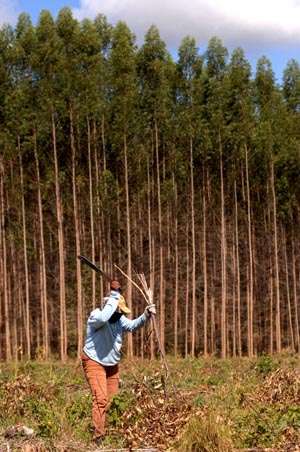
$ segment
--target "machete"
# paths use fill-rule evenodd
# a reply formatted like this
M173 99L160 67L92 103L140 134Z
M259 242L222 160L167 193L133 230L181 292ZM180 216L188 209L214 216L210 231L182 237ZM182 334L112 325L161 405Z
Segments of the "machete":
M94 270L95 271L99 273L103 276L109 281L113 280L112 279L110 276L103 271L91 261L87 258L85 256L79 255L78 258L79 259L84 263Z

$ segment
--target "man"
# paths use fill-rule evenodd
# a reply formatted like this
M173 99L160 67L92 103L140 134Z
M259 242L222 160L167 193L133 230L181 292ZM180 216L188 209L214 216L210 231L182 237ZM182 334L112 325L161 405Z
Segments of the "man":
M150 319L151 314L156 314L155 305L153 304L147 306L144 313L136 319L132 320L127 319L125 315L130 313L124 298L121 294L121 289L119 281L113 280L110 287L111 291L109 297L105 297L105 307L101 310L98 308L92 311L87 322L87 330L85 344L82 355L82 363L84 372L92 393L92 417L94 429L94 434L93 438L96 443L100 445L105 435L105 415L112 397L117 393L119 384L119 373L118 364L121 357L122 337L124 332L132 332L144 325L146 321Z

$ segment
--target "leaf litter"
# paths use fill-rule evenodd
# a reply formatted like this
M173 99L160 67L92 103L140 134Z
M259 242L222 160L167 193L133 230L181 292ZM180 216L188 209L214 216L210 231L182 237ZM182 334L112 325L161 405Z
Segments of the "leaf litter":
M122 419L118 431L123 434L126 439L126 445L129 449L137 447L155 447L159 450L166 450L176 439L183 428L186 424L192 412L192 403L188 396L181 393L172 388L167 393L165 382L161 380L161 376L158 372L151 376L144 376L140 382L136 381L132 386L131 391L135 399L134 404L127 408L122 415Z

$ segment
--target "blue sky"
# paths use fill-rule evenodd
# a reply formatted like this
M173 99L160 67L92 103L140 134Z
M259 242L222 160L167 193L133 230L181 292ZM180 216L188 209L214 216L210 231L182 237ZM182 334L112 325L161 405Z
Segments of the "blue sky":
M172 54L176 56L176 50L182 38L188 34L194 36L199 44L200 51L204 51L208 38L214 35L221 37L229 50L239 46L243 48L254 69L258 58L262 55L266 55L271 61L278 81L280 82L282 74L288 60L294 58L300 62L300 0L0 0L0 23L6 21L14 23L19 12L27 11L36 23L40 10L49 9L55 17L60 8L67 6L72 8L75 16L80 19L84 17L93 17L99 12L104 13L112 24L121 19L125 20L135 33L140 44L147 28L153 23L157 25Z

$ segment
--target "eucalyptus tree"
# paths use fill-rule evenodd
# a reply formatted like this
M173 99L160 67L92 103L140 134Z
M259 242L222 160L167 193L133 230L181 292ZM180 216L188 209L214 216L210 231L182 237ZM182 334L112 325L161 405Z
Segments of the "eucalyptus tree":
M300 112L300 67L299 63L295 59L291 59L288 63L284 71L283 76L283 93L286 100L289 108L294 112Z
M126 213L126 237L127 259L127 273L130 279L132 278L132 259L131 224L130 196L129 187L129 169L133 172L133 166L130 162L133 158L135 153L133 137L136 118L137 87L136 58L136 52L135 37L124 22L119 22L114 28L112 36L112 46L110 54L110 76L111 98L111 108L113 135L113 146L122 158L124 166L124 181ZM132 286L129 282L127 291L128 307L132 310ZM133 347L132 336L128 340L128 355L133 356Z
M204 82L204 93L206 100L206 108L205 115L208 121L211 147L210 153L215 156L218 151L219 159L220 188L221 202L221 296L221 356L226 358L227 350L227 257L226 223L225 212L224 168L224 145L226 129L225 116L225 78L227 67L227 63L228 51L223 45L220 39L214 37L209 41L208 48L206 52L206 79Z
M60 94L62 88L61 84L63 79L60 75L63 43L57 32L56 26L50 12L43 10L40 14L39 20L36 28L37 42L35 57L34 67L38 82L40 101L40 116L47 125L51 132L54 169L55 201L56 207L57 230L59 253L59 295L60 317L60 358L65 361L67 354L67 327L66 304L65 247L63 205L61 187L57 140L57 122L58 114L62 99Z
M249 275L249 284L247 284L247 348L249 356L253 356L254 350L253 338L254 334L254 306L255 302L254 285L253 233L249 169L249 147L251 147L251 139L255 125L254 120L254 112L252 98L251 70L249 62L245 58L243 50L239 48L233 51L228 69L227 110L226 108L227 119L228 141L227 140L228 153L232 153L234 159L236 163L233 173L235 197L235 257L236 281L233 296L234 303L232 317L233 354L236 354L236 344L240 356L242 351L241 336L241 289L239 239L238 211L236 191L237 189L237 181L236 166L240 166L240 159L242 163L242 171L244 166L246 185L247 211L248 251L248 262L247 267Z
M78 153L77 144L79 137L76 138L76 133L80 135L80 112L85 106L85 99L81 102L81 94L83 90L83 80L87 76L81 74L84 59L81 47L81 29L77 20L73 18L70 8L63 8L59 13L56 23L56 30L62 44L60 66L60 76L62 81L61 104L60 114L64 116L65 120L69 122L69 141L71 153L73 214L75 241L74 259L76 263L76 270L77 322L77 355L79 358L83 345L83 307L82 284L81 266L77 256L81 254L81 235L80 230L81 218L78 195ZM93 223L91 214L92 257L94 261L93 230ZM93 306L95 303L95 275L93 275L93 290L92 294ZM89 209L93 210L91 204Z
M161 40L159 32L155 26L151 26L145 36L144 43L140 49L138 55L138 73L139 77L141 118L145 126L145 130L150 143L154 143L154 151L156 162L156 173L158 218L159 254L160 287L159 291L160 307L160 329L162 348L165 344L165 288L164 265L163 224L163 220L161 194L161 154L164 142L164 133L168 125L168 115L171 110L170 106L171 100L170 80L173 69L171 58L167 51L165 43Z
M194 178L194 157L195 151L194 147L197 136L200 132L200 112L198 99L200 96L199 87L199 83L202 67L202 59L200 58L198 49L194 38L185 37L179 47L177 68L179 73L178 86L176 91L179 108L177 111L178 121L180 124L180 136L184 138L184 147L189 146L190 178L190 196L191 218L192 248L192 314L191 337L191 355L194 356L197 342L196 331L197 316L196 295L196 251L195 228L195 201ZM204 353L207 354L207 276L205 273L204 294Z
M8 169L7 165L9 152L7 141L7 127L6 120L8 100L12 89L12 72L13 68L12 61L14 57L14 44L15 40L14 31L11 26L6 25L1 28L0 33L0 127L0 144L1 148L0 157L0 248L1 252L0 259L0 276L1 284L0 295L1 325L4 331L3 342L1 341L0 347L3 348L3 355L7 360L11 359L12 354L11 333L10 314L11 308L8 293L9 278L8 255L8 229L6 225L7 200L6 191L6 185L8 177Z
M26 209L25 200L25 195L28 191L28 183L24 175L23 156L26 152L27 141L28 141L27 135L33 128L33 124L34 112L32 111L33 103L31 100L33 92L32 85L33 70L32 69L32 57L35 47L35 31L30 18L27 14L24 13L19 16L15 31L15 36L11 53L12 70L11 71L11 86L7 96L5 105L7 136L11 150L10 155L11 163L13 166L18 162L20 178L20 199L16 199L16 204L20 202L20 208L22 215L22 234L24 273L25 309L24 323L26 339L26 354L30 359L32 341L31 326L32 314L31 316L30 298L32 298L30 292L29 269L29 251L30 249L28 237L30 237L29 224L28 218L31 211ZM41 290L40 303L41 311L43 314L45 307L45 299L44 292L42 288L42 270L40 266L40 280ZM45 323L44 315L42 315L42 326L39 319L37 321L41 332ZM15 258L19 250L14 248L12 254ZM10 246L14 247L13 242ZM11 265L15 265L14 261Z
M271 243L272 251L271 256L271 265L272 273L270 282L272 289L270 292L270 332L269 349L272 354L273 350L273 310L275 310L275 339L277 352L281 352L282 340L282 316L281 312L282 306L279 269L279 253L280 249L278 229L278 203L276 189L276 166L282 152L286 145L285 121L286 111L283 101L282 95L275 83L274 75L270 61L263 56L257 63L256 79L255 77L257 106L259 114L259 124L257 128L257 133L258 147L265 158L267 165L267 176L270 195L268 210L269 208L270 227L272 231L273 240ZM275 295L275 307L273 304L273 287Z

